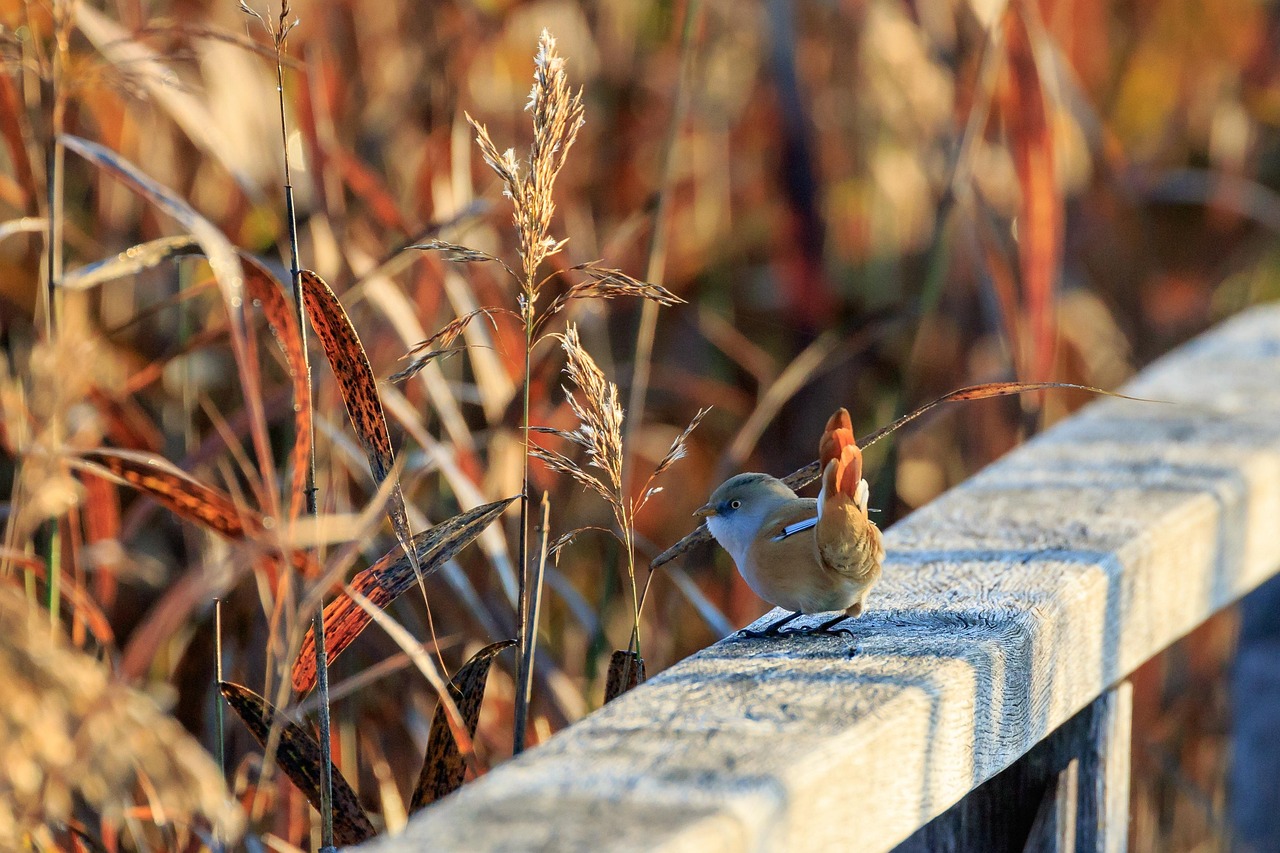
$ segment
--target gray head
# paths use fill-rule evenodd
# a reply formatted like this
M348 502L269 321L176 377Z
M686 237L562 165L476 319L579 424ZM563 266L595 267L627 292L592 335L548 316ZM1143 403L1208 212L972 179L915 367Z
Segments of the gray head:
M778 479L762 473L744 473L732 477L715 490L706 504L693 514L705 518L710 531L720 544L740 563L765 518L783 502L797 498L795 492Z

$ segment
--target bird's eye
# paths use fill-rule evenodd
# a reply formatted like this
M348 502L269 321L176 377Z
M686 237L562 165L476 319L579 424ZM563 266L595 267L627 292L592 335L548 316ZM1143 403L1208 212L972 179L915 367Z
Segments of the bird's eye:
M733 500L730 504L730 508L735 510L741 507L741 501L737 500Z

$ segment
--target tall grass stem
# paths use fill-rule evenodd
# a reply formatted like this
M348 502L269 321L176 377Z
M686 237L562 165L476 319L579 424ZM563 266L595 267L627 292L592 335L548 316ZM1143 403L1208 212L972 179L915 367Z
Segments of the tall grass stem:
M673 112L664 145L663 163L649 248L645 281L660 284L666 264L669 229L669 215L676 162L675 151L689 110L693 36L701 9L701 0L687 0L682 28L679 75ZM659 304L647 299L642 301L640 323L637 331L633 376L628 397L628 417L624 435L623 480L626 484L636 435L642 424L651 372L652 358Z

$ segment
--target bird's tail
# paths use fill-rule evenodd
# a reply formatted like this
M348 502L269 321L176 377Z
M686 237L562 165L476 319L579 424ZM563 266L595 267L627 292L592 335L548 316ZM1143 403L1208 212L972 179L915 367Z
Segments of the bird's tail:
M839 408L828 421L819 444L819 452L822 475L822 483L819 505L820 515L828 500L852 500L865 517L867 513L868 487L862 477L863 463L862 454L856 443L849 414L845 408Z

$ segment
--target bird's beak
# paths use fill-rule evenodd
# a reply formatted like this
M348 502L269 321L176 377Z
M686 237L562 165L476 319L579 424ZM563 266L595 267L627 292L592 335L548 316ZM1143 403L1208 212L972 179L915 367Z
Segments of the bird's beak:
M718 514L716 509L712 504L707 504L694 511L693 516L701 518L707 518Z

